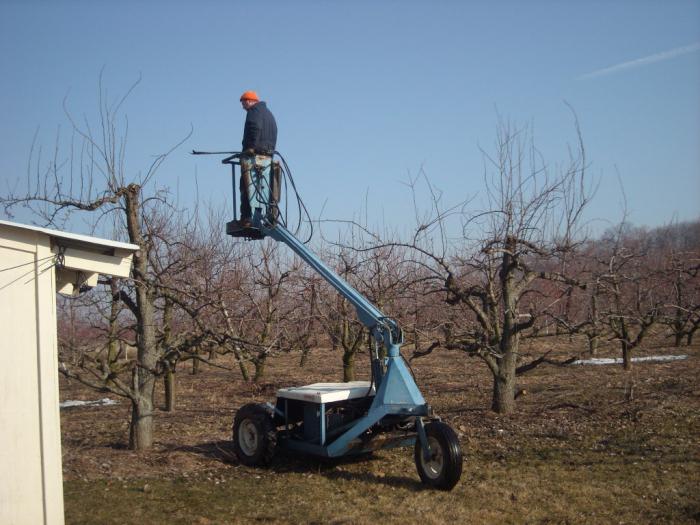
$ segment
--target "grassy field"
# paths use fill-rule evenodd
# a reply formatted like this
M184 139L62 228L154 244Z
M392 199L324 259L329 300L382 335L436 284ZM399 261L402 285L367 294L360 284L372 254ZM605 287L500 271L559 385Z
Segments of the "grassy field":
M411 363L427 402L458 432L465 456L462 479L452 492L428 491L419 481L410 448L383 451L357 461L328 461L279 455L268 469L252 469L238 465L229 447L231 421L237 407L251 401L270 401L278 387L339 379L341 355L316 349L307 368L298 368L298 356L279 356L271 362L267 381L261 385L243 383L237 373L207 367L194 377L185 368L178 373L179 401L175 413L157 412L156 445L152 451L138 454L127 450L129 405L124 401L114 406L62 410L66 522L71 523L286 523L636 523L700 523L700 352L698 347L673 349L659 345L637 355L690 354L686 361L637 364L631 373L618 366L543 366L521 378L518 413L506 417L489 412L490 378L483 364L460 353L440 352ZM64 381L61 399L95 399L104 396ZM556 352L562 359L577 342L560 341ZM600 355L617 357L613 347Z

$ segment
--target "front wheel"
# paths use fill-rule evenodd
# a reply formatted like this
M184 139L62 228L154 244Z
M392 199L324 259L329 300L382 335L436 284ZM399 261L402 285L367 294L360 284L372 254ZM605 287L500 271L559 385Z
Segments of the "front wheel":
M237 457L242 464L249 466L269 465L275 452L277 437L273 419L265 407L257 404L246 404L238 410L235 416L233 427L233 447Z
M454 431L447 424L440 422L431 422L424 427L431 452L430 457L426 458L419 439L416 440L414 454L418 473L423 483L442 490L451 490L460 479L462 470L462 453L458 438Z

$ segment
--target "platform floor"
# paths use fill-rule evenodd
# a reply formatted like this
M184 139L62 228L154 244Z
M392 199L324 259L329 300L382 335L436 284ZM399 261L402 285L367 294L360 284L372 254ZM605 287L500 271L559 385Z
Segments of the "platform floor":
M251 239L260 239L264 238L264 235L260 229L252 227L242 227L239 221L235 220L226 223L226 233L231 236L236 237Z

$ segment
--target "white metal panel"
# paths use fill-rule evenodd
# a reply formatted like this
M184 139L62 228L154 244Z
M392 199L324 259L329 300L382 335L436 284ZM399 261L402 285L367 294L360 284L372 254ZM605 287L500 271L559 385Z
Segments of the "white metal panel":
M44 493L44 522L48 525L60 525L64 523L63 487L58 378L58 353L55 274L55 268L51 265L51 271L37 272L37 311L39 346L37 353L40 394L39 402ZM43 235L37 239L37 260L44 260L52 256L50 240L47 236Z
M86 286L90 288L95 287L98 283L99 274L74 270L62 269L56 269L56 288L58 293L66 295L78 296L82 287Z
M120 250L118 255L107 255L84 249L72 248L61 249L58 245L54 245L53 249L53 253L57 255L62 252L62 264L65 268L75 270L93 273L98 273L120 277L128 277L130 272L131 267L132 253L127 251Z
M2 365L0 372L0 471L0 524L44 523L41 432L40 403L40 394L37 355L39 350L39 335L36 327L37 287L34 246L31 252L0 246L0 290L0 316L3 326L0 343Z
M281 398L301 400L316 403L326 403L343 400L360 398L368 395L374 395L375 391L373 386L370 392L370 381L355 381L344 383L319 383L298 387L279 389L276 395Z

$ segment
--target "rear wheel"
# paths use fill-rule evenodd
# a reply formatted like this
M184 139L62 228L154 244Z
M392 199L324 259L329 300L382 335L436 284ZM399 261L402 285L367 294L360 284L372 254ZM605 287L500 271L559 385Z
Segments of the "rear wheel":
M242 464L249 466L255 466L268 465L274 456L277 439L276 431L272 417L264 406L257 404L247 404L240 408L235 415L233 426L233 447L237 457Z
M419 439L416 439L414 455L418 473L423 483L442 490L451 490L459 480L462 472L462 456L460 444L456 434L447 424L440 422L431 422L424 427L431 452L430 457L426 458Z

